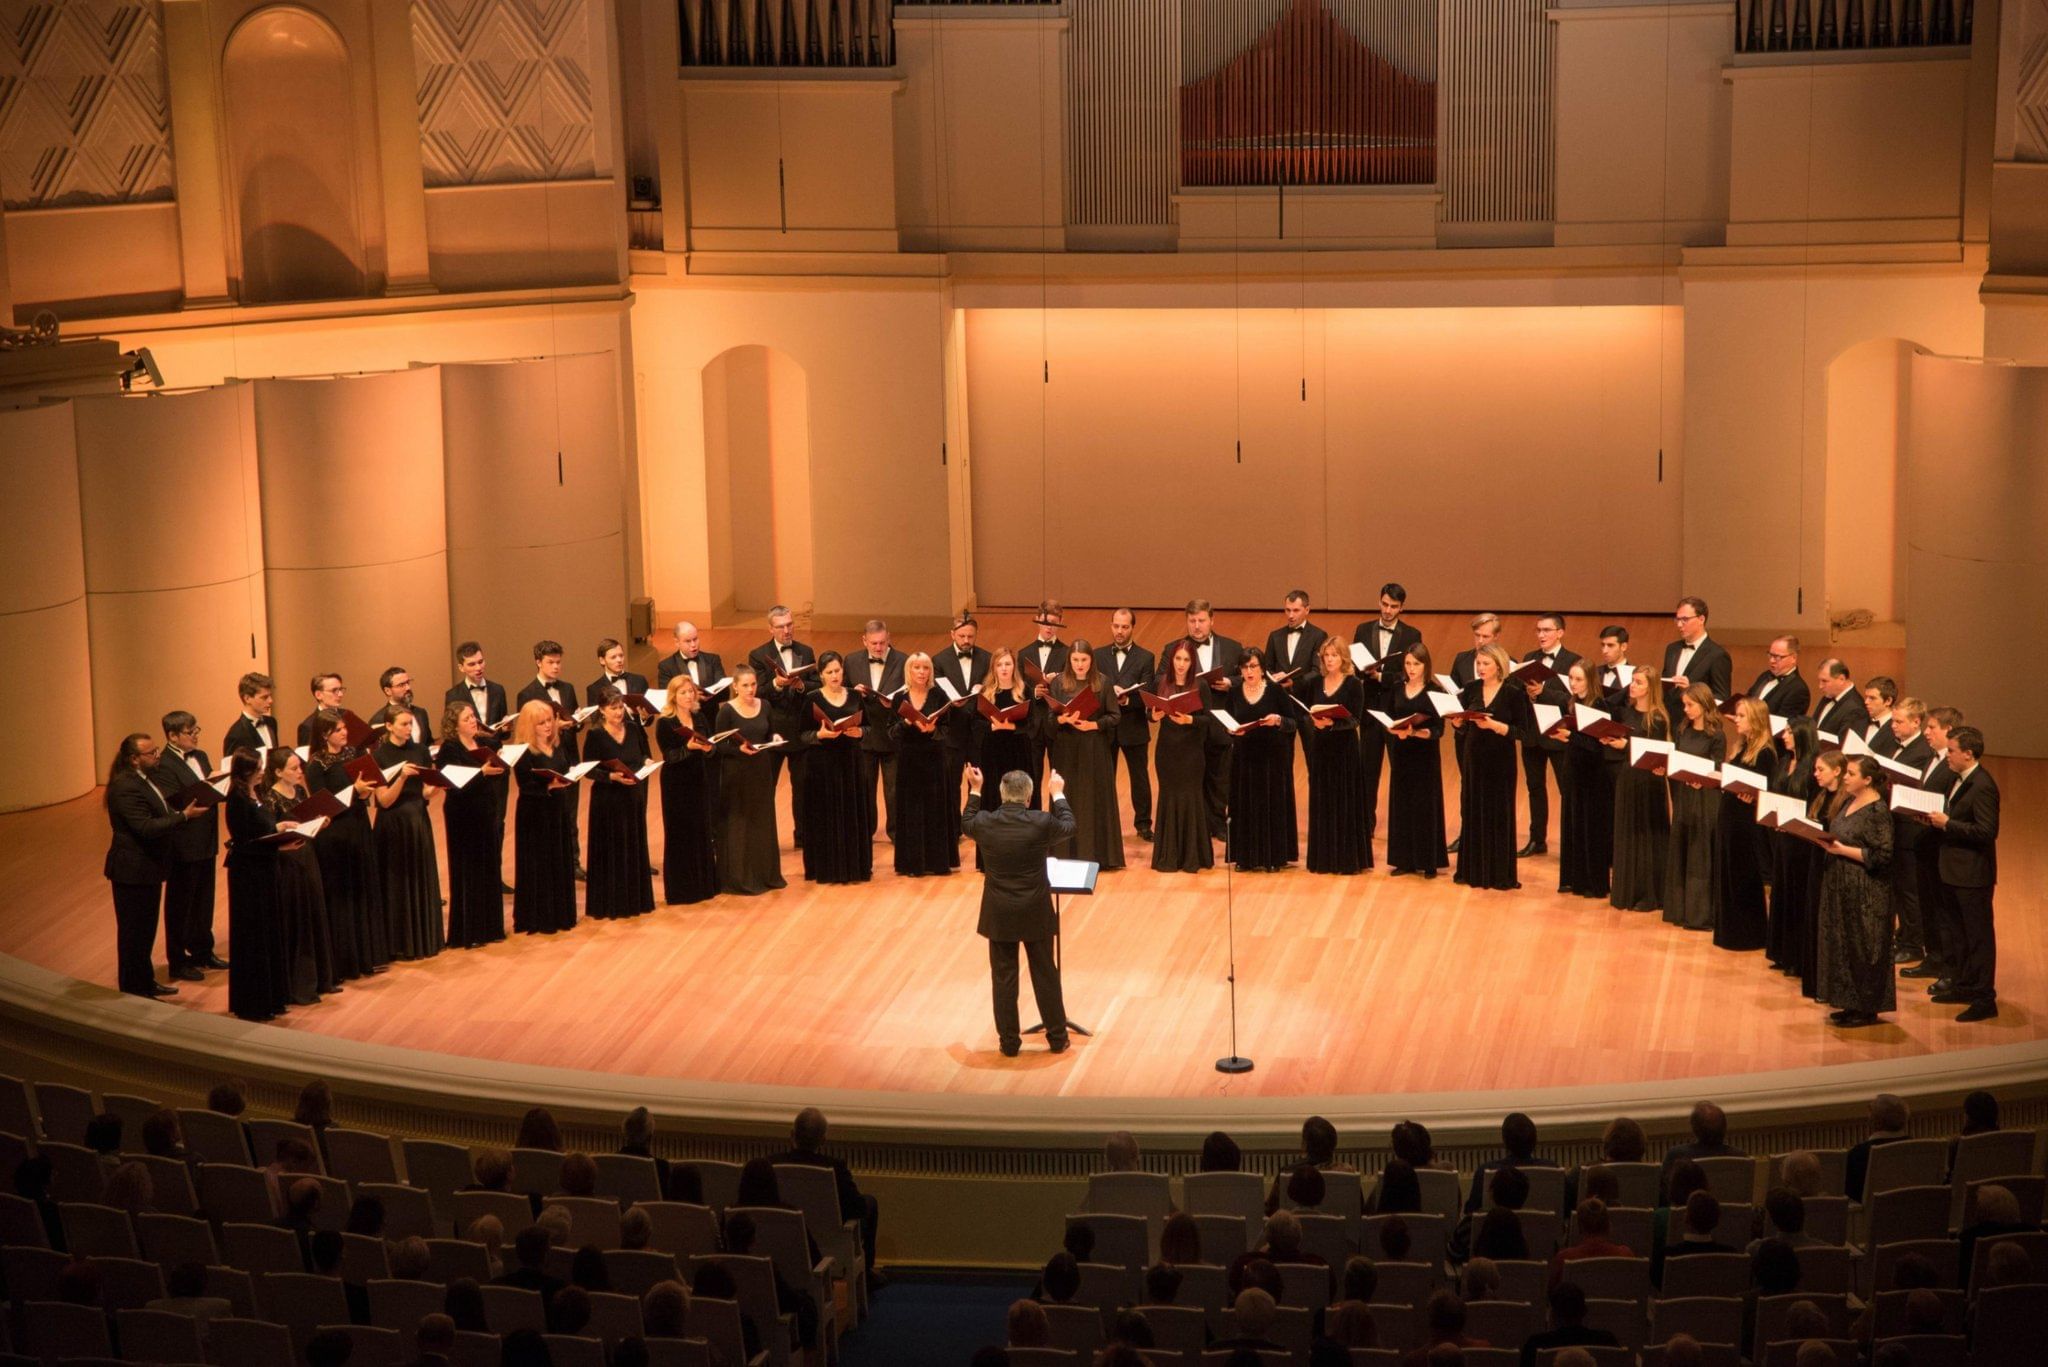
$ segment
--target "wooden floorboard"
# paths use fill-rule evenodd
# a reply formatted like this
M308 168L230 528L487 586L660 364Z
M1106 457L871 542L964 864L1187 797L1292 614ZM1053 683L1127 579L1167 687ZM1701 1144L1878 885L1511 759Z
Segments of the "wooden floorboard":
M1035 1046L1013 1061L996 1052L984 944L974 933L980 879L970 868L949 879L898 880L879 841L876 881L863 887L813 888L801 882L799 853L785 849L785 892L702 904L407 964L284 1018L276 1028L488 1059L701 1081L933 1093L1165 1098L1418 1093L1647 1082L1893 1059L2040 1039L2048 949L2044 903L2048 761L1993 760L2006 801L1999 906L2001 1018L1964 1027L1907 981L1890 1024L1840 1033L1757 953L1731 954L1660 919L1555 895L1556 857L1525 860L1521 892L1470 892L1449 881L1307 875L1156 875L1141 865L1149 848L1126 834L1132 869L1104 875L1098 897L1069 902L1065 940L1068 1010L1099 1033L1057 1059ZM0 819L0 952L101 985L112 981L113 914L100 870L106 829L97 796ZM1230 1050L1225 928L1234 890L1240 1049L1258 1062L1254 1073L1225 1079L1212 1063ZM225 980L213 974L165 1010L224 1011ZM708 640L732 662L761 632L723 629ZM1149 615L1140 640L1154 645L1179 618ZM1459 623L1430 620L1431 643L1456 644ZM1738 683L1753 675L1762 647L1737 651ZM1025 639L1014 613L983 637ZM1669 624L1634 618L1639 636L1661 642ZM1582 649L1598 624L1579 621L1571 641ZM1526 622L1510 622L1509 645L1526 647ZM1074 614L1090 632L1107 614Z

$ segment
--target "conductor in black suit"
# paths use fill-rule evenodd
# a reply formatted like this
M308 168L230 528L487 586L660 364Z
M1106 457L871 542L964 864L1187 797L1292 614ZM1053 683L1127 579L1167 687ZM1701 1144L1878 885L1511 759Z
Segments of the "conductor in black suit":
M798 674L791 672L816 664L815 648L795 638L792 609L778 603L767 611L769 639L749 652L747 662L756 672L761 695L771 710L772 731L790 743L771 752L768 759L777 781L786 762L790 776L794 842L799 848L804 844L804 785L806 754L796 743L809 722L809 690L816 686L815 671Z
M105 804L111 827L111 844L102 869L111 886L117 921L117 983L122 993L147 997L175 996L178 989L155 982L150 955L172 856L169 840L179 828L205 811L196 803L174 810L149 775L161 757L157 743L148 733L134 733L123 738L106 783ZM1067 816L1067 831L1072 832L1072 817Z
M214 917L219 828L218 807L209 805L170 834L167 847L168 866L163 913L165 947L170 977L179 981L202 981L201 969L226 969L227 963L215 954ZM169 802L197 783L204 783L212 772L209 756L198 745L200 726L191 712L179 710L168 713L162 719L165 742L160 762L144 772Z
M1409 645L1421 642L1420 630L1401 620L1407 594L1404 586L1395 580L1382 585L1379 595L1379 617L1362 622L1354 629L1352 643L1363 645L1376 661L1395 660L1397 676L1400 657ZM1385 739L1383 729L1372 725L1361 725L1354 730L1360 747L1364 782L1364 817L1366 838L1369 843L1376 835L1381 777L1384 769ZM1378 675L1361 674L1361 681L1369 705L1379 697L1387 679L1383 669ZM1304 680L1311 687L1315 687L1316 672L1313 666Z
M1725 649L1707 637L1709 608L1703 598L1688 596L1680 600L1674 612L1674 620L1680 638L1666 645L1661 676L1678 681L1667 685L1667 707L1674 717L1682 716L1681 698L1686 688L1693 682L1705 683L1718 701L1730 694L1732 675L1732 660Z
M1208 600L1194 599L1185 608L1187 635L1199 674L1221 671L1214 684L1205 680L1198 686L1205 715L1198 724L1204 728L1204 793L1211 837L1220 840L1226 836L1232 738L1222 726L1206 713L1215 707L1228 711L1243 654L1241 644L1213 632L1213 607Z
M1868 732L1870 719L1860 691L1856 686L1846 663L1838 658L1831 658L1823 662L1818 676L1821 699L1816 705L1814 713L1816 729L1824 734L1822 743L1831 747L1841 745L1852 732L1861 738Z
M1542 661L1551 674L1529 686L1530 701L1559 707L1569 716L1571 700L1560 677L1582 658L1562 644L1568 621L1563 613L1548 613L1536 618L1537 647L1523 656L1523 662ZM1546 853L1549 816L1548 772L1550 767L1550 747L1525 741L1520 748L1529 809L1529 836L1518 858Z
M1938 861L1941 885L1958 938L1959 962L1952 966L1953 978L1950 991L1932 993L1936 1002L1966 1006L1956 1019L1969 1023L1997 1017L1995 985L1996 954L1993 897L1997 876L1996 846L2000 816L2000 790L1980 763L1985 743L1980 729L1963 725L1949 733L1946 761L1957 777L1946 798L1943 812L1931 814L1930 821L1942 833Z
M987 679L991 658L990 653L976 644L978 624L971 614L962 613L952 621L949 645L936 653L933 660L936 679L945 681L960 698L969 698ZM971 702L953 707L942 721L940 736L944 752L949 814L955 814L964 770L971 763L979 763L979 754L972 753L978 742L978 728L973 724L974 708ZM958 837L957 822L953 834Z
M1051 1053L1062 1053L1070 1046L1058 970L1051 950L1056 923L1046 863L1051 847L1074 834L1077 822L1064 796L1064 780L1056 770L1047 779L1048 812L1033 811L1025 805L1033 790L1031 777L1016 770L1000 778L1001 806L985 811L982 796L983 776L978 768L967 769L970 794L962 819L962 830L978 844L985 881L977 932L989 940L994 1014L1002 1053L1009 1058L1019 1054L1021 1037L1017 1000L1019 982L1017 948L1021 941L1029 963L1034 992Z
M1771 713L1787 718L1806 714L1811 702L1809 686L1799 672L1799 642L1796 636L1783 636L1773 639L1767 648L1767 667L1748 688L1745 695L1763 701Z
M1132 641L1136 617L1132 609L1120 606L1111 613L1110 642L1097 653L1098 666L1117 693L1119 708L1115 747L1112 753L1112 767L1119 757L1127 767L1135 832L1142 840L1152 841L1153 798L1148 755L1151 732L1150 713L1135 703L1127 690L1153 687L1157 667L1153 653Z

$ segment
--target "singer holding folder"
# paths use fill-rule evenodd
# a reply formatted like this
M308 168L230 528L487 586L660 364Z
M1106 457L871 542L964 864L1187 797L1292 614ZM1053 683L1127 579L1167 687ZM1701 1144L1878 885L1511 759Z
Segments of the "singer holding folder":
M308 772L312 787L346 803L313 844L320 862L337 977L343 980L384 971L390 960L386 939L382 886L369 810L374 786L349 771L348 765L362 756L350 743L347 721L339 711L322 709Z
M1387 861L1394 876L1416 874L1432 880L1448 863L1440 750L1443 725L1427 695L1433 686L1433 661L1426 646L1417 638L1381 668L1388 681L1380 711L1397 724L1391 731L1375 719L1370 724L1385 732L1385 750L1389 779ZM1375 795L1369 786L1366 796L1369 803Z
M1465 737L1465 777L1461 799L1461 831L1455 881L1468 886L1503 890L1520 888L1516 867L1515 796L1518 742L1535 737L1532 703L1524 689L1505 682L1513 666L1504 648L1491 641L1476 648L1471 663L1477 677L1463 688L1462 707L1483 715L1451 722Z
M1054 843L1072 837L1077 823L1064 794L1065 782L1057 768L1049 774L1046 785L1049 812L1035 812L1026 807L1033 780L1021 771L1006 772L1000 779L1001 806L984 808L982 770L970 766L966 772L970 793L962 819L962 831L982 849L984 882L977 932L989 941L993 1009L1002 1055L1015 1058L1020 1050L1018 945L1022 943L1050 1052L1065 1053L1069 1044L1059 970L1054 961L1052 945L1056 922L1046 862Z
M434 759L438 769L472 768L478 771L465 785L448 791L441 805L448 864L448 907L447 942L450 947L468 948L505 939L502 867L502 796L494 789L506 782L506 768L498 760L496 751L481 741L482 730L475 708L465 700L446 705L441 728L443 739Z
M1156 872L1198 872L1214 866L1214 851L1204 787L1206 737L1193 643L1183 637L1165 647L1159 676L1148 693L1139 696L1158 726L1154 755L1156 801L1152 866Z
M562 725L553 706L546 700L532 698L521 705L513 733L514 743L527 746L512 766L518 790L515 819L515 888L513 906L513 931L527 934L551 934L575 927L577 916L575 897L577 790L565 774L575 761L562 736Z
M1226 728L1218 715L1214 723L1229 740L1226 857L1244 871L1276 871L1295 861L1299 855L1290 735L1295 728L1295 706L1266 675L1263 652L1252 648L1239 657L1237 688L1217 695L1216 709L1229 715L1235 725Z
M239 1018L259 1023L273 1019L289 1006L289 966L285 957L277 903L277 861L281 845L272 839L281 828L258 791L262 770L255 750L245 746L234 749L229 762L229 791L224 804L228 843L229 938L234 953L229 974L228 1010Z
M402 765L375 793L379 809L374 826L379 863L383 879L387 927L394 959L406 960L433 957L444 947L438 859L427 808L426 785L420 775L432 769L431 755L413 736L414 717L410 710L394 710L387 719L385 736L374 748L374 765L385 772Z
M959 865L950 807L959 797L947 788L947 761L941 731L950 720L948 699L936 685L935 665L928 654L920 652L908 656L903 667L904 688L888 726L896 756L894 871L908 877L948 875Z
M1305 709L1296 720L1313 730L1317 740L1304 746L1308 763L1308 832L1306 868L1313 873L1356 874L1374 866L1364 807L1366 794L1363 763L1358 742L1360 722L1365 710L1365 690L1344 644L1327 636L1316 645L1312 674L1306 670L1294 695Z
M1718 857L1719 794L1673 779L1668 782L1671 799L1671 831L1666 863L1666 886L1663 911L1664 921L1692 930L1713 930L1715 918L1715 869ZM1724 737L1714 696L1707 683L1692 683L1680 694L1681 718L1676 718L1674 750L1718 765L1724 754Z
M1009 648L998 648L993 654L968 716L975 733L970 760L987 772L1004 773L1017 770L1029 773L1036 745L1031 692L1020 676L1016 655ZM1039 802L1035 788L1026 804L1036 810Z
M649 760L646 732L640 724L629 721L622 693L600 684L593 694L600 711L584 743L584 758L600 766L589 774L592 790L585 856L587 874L585 914L594 919L623 919L653 911L652 873L649 861L645 793L639 774Z
M1771 869L1766 839L1770 832L1756 824L1755 794L1725 786L1719 795L1715 928L1713 941L1719 948L1742 951L1766 948L1769 937L1765 881ZM1768 707L1762 701L1747 697L1740 699L1728 729L1728 764L1762 775L1767 782L1776 778L1778 752L1772 742Z
M322 995L340 990L334 971L321 871L312 841L281 852L276 860L278 932L281 938L290 1005L315 1005ZM263 798L274 819L281 823L309 819L298 809L309 799L303 764L293 750L279 747L265 756Z
M697 714L699 691L685 676L671 681L665 703L655 727L656 743L664 761L659 778L664 829L663 902L669 905L688 904L707 900L718 892L719 884L713 838L715 803L712 775L716 750L707 737L695 733L692 720Z
M817 660L816 689L805 695L806 715L799 732L805 750L803 784L797 791L801 798L805 836L802 848L804 877L811 882L846 884L866 882L872 877L873 846L862 796L859 749L866 712L859 697L847 687L844 658L836 651L825 651Z
M773 716L758 695L758 677L751 666L734 672L728 700L717 707L716 732L721 765L718 786L721 820L718 852L723 891L739 895L755 895L786 886L781 870L775 807L776 771L769 757L773 751Z
M1048 694L1042 720L1050 766L1065 777L1076 824L1074 836L1053 848L1054 856L1098 863L1104 871L1124 868L1120 811L1115 788L1115 748L1120 716L1114 690L1096 664L1096 655L1088 640L1076 639L1070 646L1065 667L1048 682Z
M1605 741L1621 755L1614 796L1613 847L1609 902L1618 909L1632 911L1658 911L1664 904L1667 859L1670 843L1670 799L1667 782L1660 776L1631 763L1631 741L1639 738L1665 742L1671 741L1671 725L1660 680L1647 669L1635 669L1625 686L1617 719L1628 727L1629 735Z

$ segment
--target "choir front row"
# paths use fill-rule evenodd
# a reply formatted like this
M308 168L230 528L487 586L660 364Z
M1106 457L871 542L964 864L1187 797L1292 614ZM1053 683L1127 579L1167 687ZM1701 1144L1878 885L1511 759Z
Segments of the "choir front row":
M709 735L700 724L723 679L703 688L681 668L659 701L599 684L587 720L540 696L493 728L465 698L487 696L480 680L451 690L437 750L415 737L425 715L407 701L378 713L379 730L325 704L301 728L302 746L235 747L222 777L208 775L190 713L166 716L170 782L146 733L125 738L107 788L122 991L161 996L148 962L160 900L174 978L198 980L200 967L229 967L232 1013L262 1021L396 962L504 939L502 856L510 788L516 787L512 930L553 934L577 923L579 785L591 785L584 915L629 918L654 909L646 794L659 784L665 903L783 888L774 794L788 762L806 880L850 884L871 877L877 759L866 738L885 733L894 781L885 784L897 873L944 876L958 867L960 769L1063 773L1078 829L1065 853L1115 869L1124 865L1115 772L1119 710L1138 706L1157 724L1155 870L1194 871L1212 866L1213 773L1223 769L1225 858L1248 870L1281 868L1297 860L1294 740L1306 749L1309 871L1352 874L1372 867L1372 809L1359 728L1377 728L1389 771L1387 857L1392 873L1434 878L1456 850L1455 881L1478 888L1518 888L1515 803L1518 750L1535 746L1555 762L1563 805L1558 891L1662 916L1731 950L1759 950L1850 1028L1894 1009L1893 900L1911 898L1932 932L1925 975L1936 1001L1963 1004L1966 1021L1996 1015L1992 913L1999 793L1980 763L1985 741L1952 709L1896 704L1893 758L1829 748L1809 716L1779 723L1757 698L1719 702L1704 683L1686 687L1674 718L1656 673L1636 669L1620 691L1604 692L1598 663L1574 659L1564 680L1568 705L1544 709L1555 682L1512 680L1517 666L1496 643L1475 649L1471 684L1448 696L1419 641L1362 676L1334 638L1318 646L1315 679L1269 679L1262 651L1245 650L1234 681L1203 671L1194 639L1172 642L1148 687L1108 684L1087 642L1073 641L1056 675L1034 679L1013 651L997 650L970 693L940 681L928 655L908 656L896 691L849 681L846 659L826 651L800 686L778 669L771 704L753 666L734 670ZM188 944L194 919L211 924L211 789L226 812L231 967ZM1462 774L1460 840L1447 848L1440 742L1451 733ZM428 801L443 791L447 922ZM1894 781L1928 796L1887 803Z

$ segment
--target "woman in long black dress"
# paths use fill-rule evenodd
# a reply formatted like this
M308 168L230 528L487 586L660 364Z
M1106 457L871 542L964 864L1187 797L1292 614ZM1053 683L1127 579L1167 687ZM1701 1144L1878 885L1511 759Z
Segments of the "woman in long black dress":
M495 786L508 775L495 750L480 740L482 731L474 707L466 701L448 704L441 722L443 739L434 760L441 771L469 769L476 771L463 786L447 791L442 807L448 866L448 945L466 949L505 939L500 804Z
M1202 722L1196 713L1152 708L1152 716L1157 726L1154 748L1155 804L1152 868L1159 872L1199 872L1214 866L1214 843L1209 829L1204 787L1204 739ZM1152 693L1170 702L1198 692L1193 643L1183 638L1166 647Z
M1670 842L1670 787L1663 777L1633 766L1630 741L1639 738L1670 742L1671 725L1660 681L1653 670L1638 668L1631 674L1618 718L1630 727L1630 737L1615 737L1606 743L1620 755L1615 791L1612 875L1609 902L1620 910L1657 911L1663 906L1666 884L1666 863Z
M1893 926L1890 883L1886 875L1893 854L1894 822L1885 802L1886 776L1875 758L1865 755L1847 759L1839 779L1847 800L1830 825L1819 905L1819 1000L1836 1008L1829 1020L1846 1029L1876 1024L1882 1013L1896 1010Z
M381 873L378 866L370 815L376 786L348 771L347 765L363 753L348 743L348 726L340 711L321 709L307 769L309 782L347 804L313 843L321 869L336 976L342 980L385 971L389 960Z
M290 998L290 974L279 915L277 861L281 846L263 841L281 828L258 790L263 769L253 748L235 749L229 764L230 785L224 805L229 842L227 855L230 953L228 1010L240 1019L259 1022L273 1019L287 1008Z
M1518 742L1535 738L1532 706L1525 690L1504 683L1512 665L1505 651L1495 643L1479 648L1474 657L1475 680L1464 688L1461 699L1464 709L1486 713L1483 717L1452 722L1464 735L1466 760L1461 801L1461 833L1454 881L1473 887L1506 890L1520 888L1516 865L1516 808Z
M549 702L535 698L521 706L513 732L514 743L525 747L512 766L518 793L515 820L514 932L547 935L575 927L577 916L575 892L577 788L566 775L575 760L562 735L562 725Z
M1808 804L1808 818L1826 831L1846 805L1849 797L1841 782L1847 759L1839 749L1822 749L1815 755L1812 768L1813 792ZM1808 872L1803 908L1805 913L1805 968L1801 976L1801 994L1812 999L1819 998L1819 906L1826 863L1825 853L1817 849ZM1820 746L1827 744L1816 728L1815 745Z
M1666 864L1666 887L1663 910L1664 921L1692 930L1712 930L1716 904L1714 880L1718 854L1719 794L1670 779L1671 827ZM1712 691L1704 684L1691 684L1681 697L1682 719L1678 719L1674 749L1718 765L1723 755L1723 733Z
M1433 663L1426 645L1416 641L1399 656L1398 667L1383 666L1383 673L1393 676L1385 689L1381 711L1399 724L1385 738L1389 770L1387 861L1394 876L1417 874L1432 880L1449 862L1445 832L1440 715L1427 696L1433 688Z
M1588 898L1608 898L1613 855L1615 780L1609 749L1596 738L1584 734L1573 724L1560 723L1564 748L1556 760L1561 803L1559 892ZM1568 709L1583 706L1605 714L1598 678L1598 664L1581 659L1570 666L1567 677Z
M758 696L758 678L750 666L734 671L728 700L719 706L714 734L719 734L720 775L717 788L721 807L718 852L722 891L739 895L755 895L786 886L781 870L781 858L775 811L775 768L769 756L774 738L771 713Z
M385 771L403 765L376 791L377 813L374 828L384 888L388 930L393 957L404 961L438 955L444 944L438 859L427 807L426 785L419 775L432 767L432 758L424 745L413 738L414 718L409 709L398 708L387 717L385 737L375 746L376 763Z
M1115 787L1115 748L1120 709L1114 689L1095 667L1091 643L1077 638L1072 644L1065 669L1048 682L1049 704L1042 713L1051 770L1059 772L1066 781L1065 795L1076 818L1076 835L1052 847L1055 856L1095 862L1105 871L1124 868L1120 810ZM1096 698L1093 712L1083 715L1085 709L1062 710L1086 691Z
M991 656L989 667L970 718L979 758L976 764L988 780L998 784L1002 775L1014 771L1030 774L1033 750L1033 723L1028 713L1023 719L1001 715L1030 705L1032 691L1019 677L1016 656L1007 648L998 648ZM1036 783L1025 805L1035 810L1043 805Z
M1816 897L1822 854L1812 842L1773 830L1768 837L1771 866L1769 933L1766 948L1769 963L1787 975L1804 981L1812 975L1812 942L1811 903ZM1813 718L1795 715L1776 739L1782 760L1772 786L1773 792L1798 801L1809 813L1819 788L1815 774L1819 742Z
M1355 673L1347 649L1336 638L1326 638L1318 649L1316 663L1320 678L1307 689L1307 723L1317 732L1314 743L1307 747L1308 789L1308 833L1306 867L1312 873L1356 874L1374 866L1363 810L1366 797L1358 731L1365 714L1365 688ZM1342 718L1316 713L1315 708L1337 706L1347 714Z
M649 759L646 730L629 718L623 696L616 688L600 687L595 698L600 710L583 743L582 758L599 766L590 772L591 792L589 822L585 842L586 883L585 914L593 919L621 919L649 913L654 905L644 789L638 775Z
M278 924L282 939L282 951L289 975L289 999L292 1005L316 1005L321 995L340 990L334 967L321 872L314 839L279 853L276 864L278 888ZM263 794L274 820L280 823L296 821L295 810L310 797L303 764L294 750L278 746L266 754Z
M1768 919L1765 883L1769 862L1765 837L1770 833L1756 824L1755 794L1730 792L1724 787L1719 796L1714 944L1720 948L1743 951L1765 948L1768 937ZM1771 743L1769 712L1765 702L1743 697L1731 722L1727 763L1763 776L1767 784L1776 777L1776 752Z
M655 728L656 743L665 761L659 775L664 833L663 900L668 905L689 904L709 899L719 891L714 835L716 825L713 770L716 746L690 727L700 698L696 684L684 673L671 680L667 698ZM807 758L805 774L812 772Z
M895 872L908 877L950 874L958 865L958 848L949 811L956 796L948 792L946 763L937 717L949 704L936 685L933 664L927 653L910 654L904 665L905 686L889 725L889 734L898 747L894 806L895 830L893 842Z
M805 746L803 804L803 870L807 881L832 884L866 883L872 877L873 847L862 799L859 748L864 732L864 703L847 687L844 658L837 652L827 651L818 658L817 689L809 695L800 737Z
M1247 649L1239 666L1240 684L1224 709L1235 721L1231 742L1226 856L1243 871L1275 871L1292 863L1299 854L1290 736L1295 728L1293 706L1280 687L1267 680L1263 651Z

